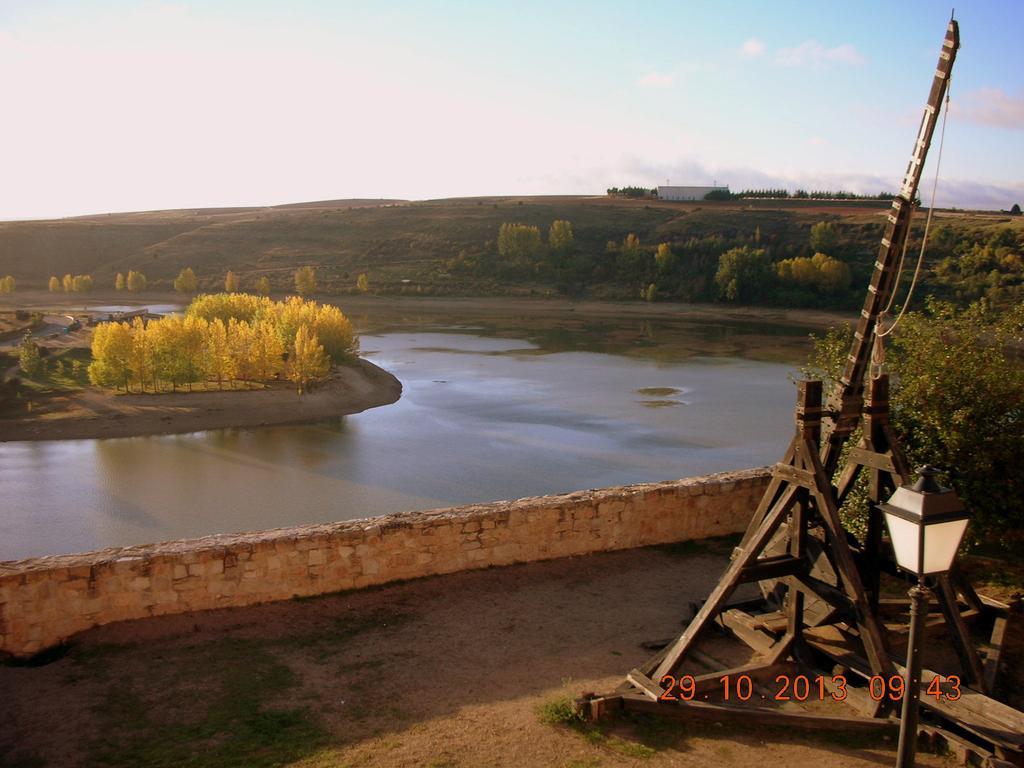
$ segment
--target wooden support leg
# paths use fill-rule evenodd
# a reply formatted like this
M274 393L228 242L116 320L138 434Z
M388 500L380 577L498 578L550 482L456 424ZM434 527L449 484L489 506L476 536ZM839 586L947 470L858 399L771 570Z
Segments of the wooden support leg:
M664 657L653 671L652 678L657 679L673 672L683 659L690 646L706 626L721 610L732 593L740 583L739 578L743 569L757 558L788 513L788 505L777 503L765 518L745 548L739 550L719 583L682 635L668 647Z
M936 595L945 618L946 624L962 667L965 681L985 693L988 691L980 660L977 653L968 628L961 615L956 594L948 574L943 574L938 577Z

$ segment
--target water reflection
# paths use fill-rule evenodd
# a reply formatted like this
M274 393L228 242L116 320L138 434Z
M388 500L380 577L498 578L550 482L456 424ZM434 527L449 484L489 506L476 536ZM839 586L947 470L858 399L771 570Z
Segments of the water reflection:
M0 444L0 479L6 499L0 519L0 558L5 559L201 535L361 517L396 511L662 479L763 464L777 459L790 430L794 388L787 377L806 349L806 330L736 322L586 319L459 317L457 324L436 316L413 317L383 314L361 317L363 352L404 381L403 398L394 405L318 425L225 430L163 437Z

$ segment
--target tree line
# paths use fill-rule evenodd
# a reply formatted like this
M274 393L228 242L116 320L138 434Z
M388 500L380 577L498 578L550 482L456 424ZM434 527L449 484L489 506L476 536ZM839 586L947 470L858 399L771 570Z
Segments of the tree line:
M805 255L780 258L793 250L773 249L769 243L763 243L759 226L750 235L720 235L647 245L634 233L628 233L620 240L608 240L602 253L588 255L577 243L571 221L556 220L548 227L546 239L539 225L511 222L501 223L492 252L470 256L464 251L446 265L453 272L512 281L553 281L565 294L581 293L585 284L616 284L635 297L650 301L661 300L754 302L785 303L798 306L848 303L853 271L848 263L834 254L840 251L838 231L832 222L819 222L810 228Z
M61 280L55 275L50 277L48 284L49 291L55 293L62 292L69 293L90 292L93 288L93 280L91 275L77 275L65 274Z
M338 308L293 296L277 303L265 297L241 293L200 295L193 300L183 316L175 315L147 322L137 317L130 323L103 323L94 330L89 378L94 385L146 392L176 391L180 387L197 383L216 384L219 389L288 377L302 394L311 382L326 375L332 363L339 363L358 352L358 340L350 322Z

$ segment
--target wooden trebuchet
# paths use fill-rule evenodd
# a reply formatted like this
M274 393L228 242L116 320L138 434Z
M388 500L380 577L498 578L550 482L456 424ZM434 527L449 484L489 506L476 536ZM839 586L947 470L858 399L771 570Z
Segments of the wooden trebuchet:
M872 678L889 678L902 670L891 650L902 641L899 629L886 630L885 615L904 607L900 601L881 599L880 573L898 574L879 506L899 486L910 482L910 469L889 422L889 382L886 375L867 377L879 317L889 305L923 167L959 45L958 24L950 21L904 182L892 208L844 372L823 409L821 381L799 382L794 434L781 461L772 467L770 482L722 578L681 634L643 665L630 671L621 685L609 695L588 695L577 703L586 716L598 718L623 708L662 713L674 717L720 720L732 716L755 722L827 728L873 729L891 726L892 699L869 696L862 685ZM1008 608L980 599L956 570L938 581L936 595L942 625L959 657L964 695L960 700L926 704L931 720L922 726L949 744L967 744L975 756L1024 766L1024 715L989 698L983 692L997 675L1001 652L989 653L987 668L982 666L967 623L995 616L992 638L1002 640ZM704 694L721 686L721 679L745 676L752 682L773 680L781 671L795 668L826 676L838 669L861 684L849 701L861 714L823 716L807 712L710 702ZM752 660L731 669L718 668L697 646L712 625L726 630L753 650ZM869 517L862 542L844 528L838 512L863 471L867 473ZM702 701L666 697L666 689L688 658L704 665L708 671L687 675ZM730 605L729 601L741 584L759 582L765 599ZM862 435L856 446L846 446L850 437L859 427Z

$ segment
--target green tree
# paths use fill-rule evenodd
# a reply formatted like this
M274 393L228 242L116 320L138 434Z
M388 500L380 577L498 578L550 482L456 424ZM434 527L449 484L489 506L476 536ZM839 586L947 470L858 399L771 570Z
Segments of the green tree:
M646 292L645 290L644 295L644 299L648 302L652 302L656 299L657 289L656 284L652 283L647 286Z
M365 293L369 291L370 286L368 276L364 273L359 273L357 280L357 288L360 292Z
M1015 203L1010 210L1010 214L1016 216L1021 215L1021 208L1019 204Z
M1014 357L1012 349L1024 335L1024 305L1020 305L998 317L984 300L961 310L950 304L929 299L924 311L907 313L887 341L886 366L893 380L890 398L893 425L913 466L930 463L946 469L946 480L955 488L971 511L972 540L1021 545L1020 531L1024 529L1024 405L1024 368ZM845 326L815 340L815 351L804 373L834 382L842 372L853 332Z
M177 292L184 293L193 293L197 290L198 284L198 280L192 268L186 267L180 271L178 276L174 281L174 288Z
M125 276L120 272L118 272L115 279L115 291L121 291L125 290L126 286Z
M522 265L533 263L540 255L542 243L539 228L535 226L515 223L502 223L499 229L498 242L499 255L510 262Z
M755 301L769 292L775 277L775 271L764 249L754 249L746 246L731 249L721 254L715 278L715 282L719 292L719 297L728 301L745 302Z
M129 292L140 292L146 290L147 282L145 275L139 271L130 270L127 276L126 285Z
M48 284L48 290L53 293L57 293L61 291L61 282L59 278L55 276L50 276Z
M838 243L838 233L834 224L822 221L813 225L810 230L810 246L816 252L823 252L828 253L833 251Z
M268 296L271 289L270 281L268 277L264 275L259 278L256 282L256 292L262 296Z
M636 234L630 233L624 238L619 250L620 255L627 258L634 258L638 256L640 252L640 241Z
M225 279L225 291L228 293L236 293L239 289L239 280L233 271L229 270L226 274Z
M19 366L21 371L30 378L37 376L42 371L42 361L38 346L32 339L31 332L27 331L23 337L19 347Z
M316 291L317 285L315 271L312 266L303 266L296 271L294 277L296 289L299 294L303 296L309 295Z
M325 376L329 369L329 363L325 352L316 335L307 325L303 324L298 328L295 338L294 349L289 358L289 378L296 383L298 393L303 394L311 381Z

